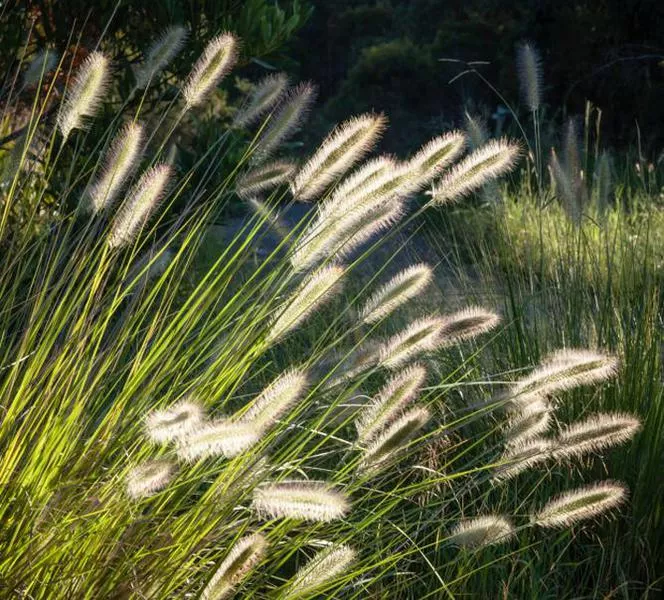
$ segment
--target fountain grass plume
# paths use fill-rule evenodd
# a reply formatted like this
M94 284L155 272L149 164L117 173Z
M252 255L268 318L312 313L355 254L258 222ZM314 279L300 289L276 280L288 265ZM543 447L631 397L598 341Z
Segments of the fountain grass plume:
M463 151L466 145L466 136L461 131L451 131L432 139L421 147L403 166L405 174L405 186L409 195L425 188L449 166Z
M426 424L430 419L430 413L426 408L418 407L406 412L395 420L385 430L368 443L357 468L362 472L373 474L390 465L392 460L404 449L407 444Z
M568 390L578 386L594 384L606 380L615 376L619 367L619 360L614 356L591 350L579 349L565 349L554 352L543 360L541 364L526 377L516 382L512 387L509 393L515 405L525 405L533 399L560 391Z
M290 296L283 309L273 320L266 338L267 343L271 344L275 343L301 324L315 311L327 301L341 290L341 280L346 272L342 266L331 264L322 267L307 277Z
M509 446L518 446L526 441L539 436L547 432L551 424L552 416L552 407L546 398L537 398L520 410L515 411L511 416L506 426L503 430L506 438L506 444Z
M511 522L505 517L498 515L486 515L463 521L459 523L451 530L450 534L449 541L457 546L469 548L479 548L510 541L515 535L515 529Z
M567 426L560 432L557 438L558 446L554 454L558 458L568 458L602 450L606 448L622 444L630 440L641 428L641 422L632 415L624 413L599 413Z
M245 106L241 107L236 114L233 121L233 125L237 127L245 127L256 122L275 106L284 96L288 87L289 81L288 76L284 73L274 73L266 76L257 83L252 92Z
M479 116L473 116L468 111L464 111L464 117L465 129L469 140L471 149L473 150L477 149L485 144L489 137L484 119Z
M442 325L440 330L441 342L444 345L452 345L481 335L495 328L500 322L500 316L495 313L479 307L468 307L453 314L444 316Z
M350 510L350 505L345 495L325 481L291 480L279 482L263 484L254 490L252 505L261 518L278 519L294 519L315 522L329 522L343 517Z
M294 173L297 167L293 161L277 160L253 169L242 175L238 179L236 183L236 191L240 197L246 199L260 193L271 190L288 181Z
M535 47L530 43L521 43L517 49L517 70L523 101L531 112L537 111L540 106L541 100L542 73L541 58Z
M310 201L323 191L338 177L344 173L366 154L375 144L386 127L387 119L383 114L365 114L350 119L335 128L323 142L315 153L298 172L291 185L291 191L297 200Z
M495 471L492 478L496 481L501 481L508 480L533 467L547 461L552 458L553 453L557 446L553 441L540 437L536 437L517 444L510 445L499 459L500 465L496 467Z
M341 576L357 558L357 553L350 546L343 544L332 544L325 549L320 551L307 563L299 569L280 596L284 600L291 600L304 597L310 597L323 587Z
M263 535L256 533L243 538L234 544L227 556L220 565L203 590L200 596L201 600L222 600L229 597L235 589L250 573L264 557L268 544L266 539Z
M252 423L236 422L224 419L214 421L204 422L184 436L177 439L177 453L180 458L188 462L193 462L204 458L222 456L228 458L232 458L244 452L253 446L260 440L261 433Z
M131 470L128 475L126 481L126 490L130 498L137 499L148 497L165 488L173 478L176 468L174 464L167 460L152 460L138 466Z
M185 109L188 110L202 103L207 95L211 92L234 66L237 62L239 41L234 34L225 32L218 35L211 40L193 67L184 86L182 93L185 101Z
M628 495L627 488L621 483L608 480L565 492L551 500L539 511L531 516L531 522L543 528L568 528L577 522L593 518L621 505L626 499Z
M367 301L360 311L360 321L366 324L374 323L382 320L405 303L418 295L429 285L433 278L433 273L430 267L424 263L420 263L407 268L401 271L375 292Z
M393 375L374 397L369 404L361 410L355 422L359 443L365 443L376 437L379 433L396 420L406 406L415 399L426 377L426 370L422 365L414 364Z
M188 32L186 28L180 25L174 25L166 28L160 36L150 47L147 52L143 61L134 67L134 73L136 85L136 89L141 90L145 89L166 67L182 49L188 37Z
M121 189L128 179L135 171L142 153L143 127L137 123L129 123L120 130L113 140L104 160L104 167L101 174L88 190L87 195L90 210L96 214L106 209L112 205Z
M205 411L199 403L189 399L184 399L165 409L155 410L149 413L145 420L145 430L148 438L158 443L169 442L188 435L201 426L205 418Z
M112 223L108 239L108 243L111 248L118 248L127 245L135 238L139 231L143 227L166 193L172 169L169 165L159 164L146 171L128 194L126 199L117 213Z
M432 197L432 203L439 205L460 200L489 182L513 169L516 164L521 151L518 145L505 139L495 139L488 142L480 148L474 151L446 172L429 193Z
M400 332L387 339L378 349L378 363L389 369L399 368L416 356L438 349L443 344L440 333L445 321L443 317L433 315L415 320Z
M262 132L258 139L250 162L254 164L264 161L276 151L280 144L289 138L300 126L306 118L316 98L317 90L311 82L303 82L288 91L272 113L268 124Z
M84 128L85 118L92 117L96 114L103 100L103 96L108 84L110 64L109 60L102 52L93 52L85 60L80 67L68 89L63 103L57 117L57 126L61 133L64 143L74 129Z
M291 368L279 376L262 391L254 401L247 411L243 413L238 422L249 423L261 433L269 428L305 394L308 381L306 372L300 368Z
M549 161L550 176L554 184L556 194L574 223L580 224L582 215L580 201L573 180L565 168L560 163L555 149L552 149Z

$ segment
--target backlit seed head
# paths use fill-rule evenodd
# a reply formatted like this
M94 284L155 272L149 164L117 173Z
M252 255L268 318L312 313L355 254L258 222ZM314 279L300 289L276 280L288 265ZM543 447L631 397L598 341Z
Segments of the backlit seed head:
M541 100L542 71L541 64L541 58L538 52L532 44L528 43L522 43L517 50L517 71L523 99L524 103L532 113L539 108Z
M289 83L288 76L284 73L277 73L268 75L259 81L254 88L246 104L237 113L234 119L234 125L237 127L245 127L257 121L269 111L284 97Z
M153 460L140 465L129 472L126 482L126 487L128 495L133 499L138 499L150 496L166 487L175 473L175 465L166 460Z
M154 411L148 414L145 421L146 435L152 440L158 443L168 442L185 436L200 427L205 417L204 409L196 402L188 399L176 403L168 408Z
M167 27L159 38L150 47L146 53L144 61L134 67L134 74L136 82L136 88L142 90L155 80L156 76L163 71L166 67L180 51L184 45L188 36L188 32L186 28L179 25Z
M610 481L605 481L563 493L547 503L542 509L531 517L531 522L543 528L563 528L568 527L580 521L595 517L622 504L628 496L627 488L621 483Z
M251 423L241 423L224 420L205 422L185 436L178 438L178 445L177 450L179 458L191 462L204 458L222 456L228 458L232 458L244 452L256 444L260 438L260 432Z
M65 142L73 130L83 128L85 118L94 116L101 105L103 96L108 84L110 61L102 52L93 52L85 60L80 67L67 91L64 102L57 116L57 125Z
M373 295L369 299L360 311L360 320L364 323L374 323L382 320L403 304L420 294L432 281L433 275L431 268L427 265L422 263L410 267L400 272L384 285Z
M239 42L235 35L226 32L217 36L210 41L194 66L183 89L183 95L185 102L185 106L187 110L202 103L205 98L219 83L237 62Z
M271 190L288 181L296 170L296 163L289 161L274 161L251 170L238 178L236 185L236 190L239 196L246 199L251 197L257 194Z
M356 559L357 555L353 549L343 544L332 544L327 548L317 553L309 562L299 569L280 597L286 600L291 600L297 598L309 597L322 587L341 576Z
M255 489L253 499L253 507L262 518L277 519L287 518L318 522L329 522L343 517L348 511L350 506L344 494L334 489L329 483L320 481L295 480L264 484Z
M449 541L452 543L462 547L473 548L478 548L510 541L515 536L515 531L511 522L507 519L499 515L488 515L463 521L456 525L450 533Z
M533 467L551 459L553 452L556 448L556 444L550 440L542 438L533 438L519 444L515 444L507 448L500 458L500 465L496 467L493 477L496 481L508 480Z
M440 332L446 321L440 316L431 316L414 321L403 330L385 341L379 348L379 364L389 369L394 369L403 365L416 356L435 350L442 345Z
M550 426L552 418L552 408L549 402L544 398L539 398L534 400L521 410L514 411L509 420L507 425L504 429L507 445L512 446L517 446L530 439L538 437L547 432Z
M500 317L495 313L486 310L480 307L469 307L450 315L446 315L443 319L443 323L440 332L441 340L444 345L452 345L462 341L476 337L485 333L496 327L500 322Z

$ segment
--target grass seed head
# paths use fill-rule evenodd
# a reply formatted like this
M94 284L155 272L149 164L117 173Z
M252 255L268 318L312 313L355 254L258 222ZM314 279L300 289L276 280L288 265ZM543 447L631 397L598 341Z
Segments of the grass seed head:
M167 460L152 460L136 467L130 471L127 477L126 484L127 493L133 499L138 499L150 496L165 488L174 476L176 469L174 464Z
M400 332L387 339L379 348L379 364L389 369L399 368L416 356L435 350L442 345L440 332L445 323L445 318L438 316L431 316L414 321Z
M236 191L240 197L246 199L262 192L271 190L288 181L296 170L296 163L289 161L277 160L255 168L239 177L236 183Z
M542 66L540 54L531 43L521 43L517 49L517 70L523 101L531 112L537 111L541 102L542 70Z
M299 569L285 591L283 596L284 600L306 597L310 597L325 584L329 583L345 573L350 565L356 560L358 554L350 547L343 544L332 544L327 548L318 552L309 562Z
M294 480L275 483L267 483L255 489L253 499L253 507L262 518L277 519L295 519L316 522L329 522L343 517L350 510L350 505L344 494L334 489L329 483L320 481Z
M443 319L443 323L440 332L442 343L445 345L452 345L481 335L495 328L500 322L500 317L495 313L486 310L480 307L469 307L450 315L446 315Z
M83 128L85 118L94 116L101 105L104 93L108 85L110 63L108 58L101 52L93 52L85 60L80 67L68 89L63 103L57 117L57 125L65 142L73 130Z
M206 96L211 92L237 63L239 42L235 35L225 32L217 36L210 41L192 69L183 89L183 95L185 102L185 108L188 110L202 103Z
M187 435L199 427L205 418L205 412L201 405L189 399L175 403L168 408L153 411L147 415L145 422L145 429L147 437L158 443L163 443L175 440Z
M182 49L188 37L188 32L186 28L180 25L177 25L166 28L159 38L150 47L146 53L143 61L134 67L134 74L136 82L136 88L143 91L150 83L154 81L156 76L161 73Z
M288 76L284 73L269 74L259 81L254 88L247 102L236 114L234 118L234 125L237 127L245 127L256 122L275 106L284 97L289 83Z
M557 445L549 439L539 438L529 439L518 444L514 444L507 448L500 458L501 463L495 470L493 477L494 481L502 481L510 479L529 469L550 459Z
M450 533L449 541L458 546L470 548L479 548L507 542L515 536L515 529L510 521L504 517L499 515L487 515L463 521L456 525Z
M628 496L627 488L621 483L610 481L605 481L586 486L561 494L550 501L538 512L531 517L531 522L543 528L563 528L568 527L580 521L595 517L622 504Z
M224 420L218 420L203 423L185 436L178 438L178 456L185 461L194 462L204 458L222 456L228 458L232 458L244 452L253 446L259 441L261 432L250 423L241 423Z

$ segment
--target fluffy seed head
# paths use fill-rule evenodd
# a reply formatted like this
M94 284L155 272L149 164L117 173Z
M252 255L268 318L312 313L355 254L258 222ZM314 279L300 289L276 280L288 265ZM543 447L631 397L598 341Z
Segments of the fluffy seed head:
M341 290L340 281L345 273L343 267L336 265L326 265L316 271L302 282L290 297L281 313L274 319L266 339L268 343L274 343L305 321L312 313L333 296Z
M448 202L457 201L483 186L490 181L512 170L516 163L520 153L520 149L518 145L503 139L490 141L480 148L471 153L449 170L433 188L431 192L433 202L440 205Z
M426 143L416 154L405 163L404 168L405 178L403 191L409 194L419 191L430 185L433 180L462 153L466 145L466 137L461 131L451 131L435 138Z
M317 553L306 565L299 569L281 597L285 600L304 597L309 597L325 584L330 582L342 575L356 559L356 553L351 547L341 544L334 544Z
M481 117L473 116L466 111L464 114L465 129L469 140L471 149L474 150L484 145L487 141L489 137L484 120Z
M503 453L500 459L501 465L496 468L493 479L497 481L507 480L512 478L534 466L542 463L551 458L552 454L556 447L552 441L542 438L535 438L511 446Z
M143 91L155 78L173 59L180 51L184 45L188 36L187 28L179 25L167 27L159 38L151 45L146 54L143 62L134 67L134 74L136 82L136 88Z
M444 317L440 333L443 345L452 345L462 341L476 337L491 330L499 324L500 320L499 315L479 307L469 307L453 314Z
M403 304L420 294L429 284L433 277L432 269L427 265L422 263L410 267L400 272L378 290L375 294L370 297L360 312L360 321L368 324L377 322L382 320Z
M251 423L239 423L226 420L218 420L210 422L203 423L185 436L178 439L178 455L184 460L192 462L203 458L221 456L228 458L235 457L250 448L260 440L260 433Z
M563 493L547 503L540 511L531 517L531 522L544 528L563 528L568 527L580 521L598 516L605 512L622 504L627 497L628 493L627 488L621 483L610 481L604 481Z
M255 168L238 178L236 186L236 190L239 196L246 199L262 192L273 189L289 180L297 168L294 162L288 161L274 161Z
M175 472L175 466L170 462L166 460L153 460L138 466L131 470L127 477L126 484L127 493L133 499L138 499L150 496L166 487L171 480Z
M517 47L517 70L523 101L531 112L537 111L540 105L541 99L542 69L541 66L541 59L539 53L531 43L523 43Z
M426 352L430 352L440 347L442 343L440 333L445 321L441 316L431 316L416 320L399 333L395 334L379 347L379 364L389 369L394 369L400 367L416 356Z
M187 110L200 104L212 90L233 67L237 61L239 41L232 33L225 32L217 36L210 41L192 69L183 90L183 96L185 100L185 106Z
M243 538L236 543L207 584L200 596L201 600L221 600L228 597L238 585L256 566L263 558L267 545L267 540L260 534L253 534Z
M238 127L244 127L254 123L274 107L283 97L286 92L288 85L288 76L284 73L269 74L258 82L252 92L246 104L236 114L234 120L234 125Z
M552 408L546 398L537 398L525 406L523 410L518 410L513 414L504 430L506 437L506 443L511 446L518 446L526 441L544 434L550 428Z
M574 222L578 224L581 220L582 214L580 199L575 184L574 179L560 163L556 152L552 148L549 164L550 175L555 185L555 193Z
M566 349L557 351L545 358L539 367L533 370L531 374L516 383L512 388L510 392L513 402L519 405L526 404L534 398L573 388L578 386L596 383L612 378L618 372L619 362L615 356L604 354L597 351L580 349Z
M73 129L81 129L84 125L84 118L94 116L100 106L104 92L108 83L109 60L102 52L93 52L85 60L80 67L69 88L63 104L57 116L57 125L65 142Z
M463 521L456 525L450 533L449 541L461 547L478 548L501 543L505 543L514 537L515 531L511 522L507 519L499 515L488 515Z
M135 170L141 155L141 146L143 139L143 127L137 123L129 123L119 131L112 143L104 159L104 168L101 174L88 190L89 209L96 214L111 206L115 200L120 190Z
M168 408L154 411L148 414L145 421L145 429L147 437L158 443L168 442L185 436L200 427L205 417L204 409L197 403L187 399L176 403Z
M299 200L311 200L337 178L345 172L371 149L385 129L387 120L383 114L376 115L366 114L351 119L336 127L324 141L316 152L299 171L291 186L292 193Z
M269 123L258 139L251 161L253 163L262 162L275 152L279 145L290 137L299 127L306 118L317 94L316 87L310 83L301 83L287 92L285 96L271 116Z
M250 407L238 421L252 424L258 431L263 432L271 426L296 402L301 398L306 389L307 383L307 376L303 369L293 368L283 373L261 392Z
M136 184L130 191L125 201L118 211L112 224L108 240L109 247L116 248L124 246L131 242L159 204L166 192L172 170L169 165L161 164L153 167L144 173Z
M430 412L424 408L416 408L406 412L390 425L367 446L359 465L359 470L374 473L388 465L392 460L430 419Z
M348 511L350 506L344 494L336 490L327 482L317 481L295 480L263 484L254 490L253 507L263 518L277 519L286 518L303 520L315 522L329 522L343 517Z
M355 423L358 433L358 441L364 443L374 438L400 415L404 408L415 399L426 377L426 370L422 365L416 364L408 367L392 376L385 385L372 400L370 404L361 411Z
M640 421L632 415L623 413L598 413L578 422L572 424L563 429L557 439L558 447L555 453L556 457L565 458L576 456L580 456L589 452L594 452L627 442L638 432L641 427Z

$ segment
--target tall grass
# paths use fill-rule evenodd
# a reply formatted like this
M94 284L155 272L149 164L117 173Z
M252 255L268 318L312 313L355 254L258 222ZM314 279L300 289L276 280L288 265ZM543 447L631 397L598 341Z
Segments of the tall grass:
M466 307L450 314L417 310L414 292L367 318L365 309L389 288L381 270L371 278L361 268L389 223L395 231L415 192L433 184L435 202L465 195L512 165L517 150L505 141L479 150L454 168L450 156L460 153L462 134L441 137L395 169L376 176L375 161L358 168L363 177L342 178L383 130L384 117L358 118L336 128L301 170L288 169L279 188L255 202L242 228L204 269L197 260L213 223L259 165L299 126L315 95L308 83L275 95L266 120L250 135L240 158L218 184L214 172L233 144L230 132L209 147L190 170L183 171L168 149L182 124L215 90L237 57L238 40L230 33L212 39L177 96L159 105L159 114L144 113L141 98L125 98L110 86L102 97L106 76L87 63L75 77L55 122L46 114L57 79L34 99L25 141L2 196L0 404L0 567L2 594L34 598L224 598L236 593L244 598L423 596L417 582L433 579L424 597L455 596L475 573L518 552L517 541L541 545L523 497L496 517L492 497L502 493L493 476L502 465L504 407L512 400L511 391L452 415L443 410L446 391L486 378L475 362L485 345L496 340L500 317L489 307ZM371 420L372 434L357 439L368 408L383 404L388 376L417 359L430 385L410 392L408 406ZM119 171L118 135L126 121L150 123L143 153L136 153L135 174L101 187L100 211L81 210L93 183ZM268 256L256 263L250 249L269 233L279 205L290 202L286 187L316 203L306 221L284 233ZM110 96L122 107L105 131L96 131L89 119ZM163 67L158 43L147 55L157 66L138 71L137 90ZM349 208L333 194L338 180L355 188L359 205ZM30 193L22 219L40 222L39 236L15 216ZM295 264L322 235L325 251ZM43 200L53 197L55 209L43 215ZM335 226L339 209L346 211L342 229Z

